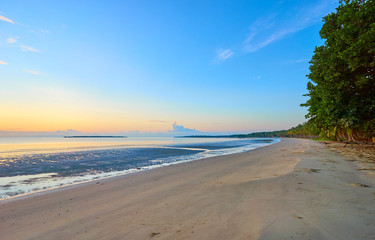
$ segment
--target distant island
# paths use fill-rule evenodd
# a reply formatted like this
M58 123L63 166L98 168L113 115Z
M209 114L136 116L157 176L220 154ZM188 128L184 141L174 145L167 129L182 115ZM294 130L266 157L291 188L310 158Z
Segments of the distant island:
M64 136L64 138L127 138L127 136Z

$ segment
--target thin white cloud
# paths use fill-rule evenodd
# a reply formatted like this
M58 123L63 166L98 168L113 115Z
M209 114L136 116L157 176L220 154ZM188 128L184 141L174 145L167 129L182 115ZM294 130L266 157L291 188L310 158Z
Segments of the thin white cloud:
M289 34L297 31L297 29L283 29L285 30L280 30L274 33L273 33L264 39L256 41L250 41L247 43L245 43L245 45L244 50L247 52L254 52L268 45L273 42L281 39L285 36Z
M234 52L232 50L228 49L220 49L215 53L217 53L216 56L213 61L215 63L219 63L223 62L228 59L234 55Z
M41 75L41 72L34 70L25 69L22 71L29 73L30 74L37 75Z
M260 31L271 28L275 23L275 20L276 14L273 14L266 17L263 17L256 20L250 27L250 32L244 42L245 44L250 43L253 39Z
M0 64L4 65L8 65L9 64L3 61L0 61Z
M50 31L48 30L42 29L38 30L43 34L47 34L45 35L50 34Z
M13 38L9 38L8 37L7 42L13 44L11 43L16 43L17 41L17 40Z
M14 24L14 22L8 18L5 17L0 15L0 20L8 22Z
M291 17L284 18L283 16L277 18L284 19L289 19L287 20L278 20L275 18L276 14L273 14L265 18L261 18L255 21L250 27L250 31L243 43L244 45L243 49L247 52L255 52L263 48L272 43L282 39L286 36L302 30L310 26L319 22L323 16L330 12L337 4L335 1L329 0L323 0L312 6L302 7L299 8L299 11Z
M21 50L25 52L31 51L32 52L38 52L40 51L36 49L28 46L22 45L20 45Z
M308 58L300 58L302 59L291 60L286 62L286 64L296 64L310 61L310 59Z
M37 30L29 30L29 32L36 34L41 37L45 37L45 36L50 34L50 31L45 29L41 29Z

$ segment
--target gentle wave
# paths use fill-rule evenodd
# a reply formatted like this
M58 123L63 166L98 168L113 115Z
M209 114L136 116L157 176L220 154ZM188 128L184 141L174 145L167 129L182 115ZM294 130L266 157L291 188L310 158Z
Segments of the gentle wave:
M182 143L166 144L159 146L152 145L146 146L103 149L71 151L65 152L32 153L27 153L4 156L0 159L0 198L7 198L77 183L127 174L151 169L215 156L224 155L242 152L265 146L280 141L277 139L242 139L240 140L222 140L214 142L201 140L200 142L186 140Z

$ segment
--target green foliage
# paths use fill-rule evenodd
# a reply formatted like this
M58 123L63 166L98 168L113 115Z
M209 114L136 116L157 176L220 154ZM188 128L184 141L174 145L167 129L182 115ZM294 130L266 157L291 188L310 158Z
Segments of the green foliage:
M306 122L306 123L301 124L288 130L284 130L268 132L258 132L247 134L224 135L215 136L213 135L199 135L185 136L183 137L196 138L241 138L262 137L296 137L313 138L317 138L319 133L319 131L314 123L310 122Z
M310 63L310 72L308 76L310 80L307 85L309 99L306 103L300 105L308 107L308 113L309 123L319 130L319 136L337 140L358 141L371 141L375 136L375 0L342 0L335 12L329 14L323 18L324 24L320 32L321 39L325 39L324 45L316 48Z
M234 136L246 138L253 137L297 137L312 138L316 138L319 134L319 130L317 129L315 124L311 122L305 122L307 123L299 124L299 125L288 130L284 130L268 132L257 132L249 134L243 135L232 135Z

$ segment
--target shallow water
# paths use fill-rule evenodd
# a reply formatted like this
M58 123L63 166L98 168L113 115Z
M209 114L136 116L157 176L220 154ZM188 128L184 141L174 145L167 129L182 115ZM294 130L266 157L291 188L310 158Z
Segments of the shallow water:
M167 138L133 138L111 139L84 139L50 138L0 138L0 198L4 198L85 181L130 173L173 164L215 156L241 152L250 150L277 142L279 139L243 139Z

